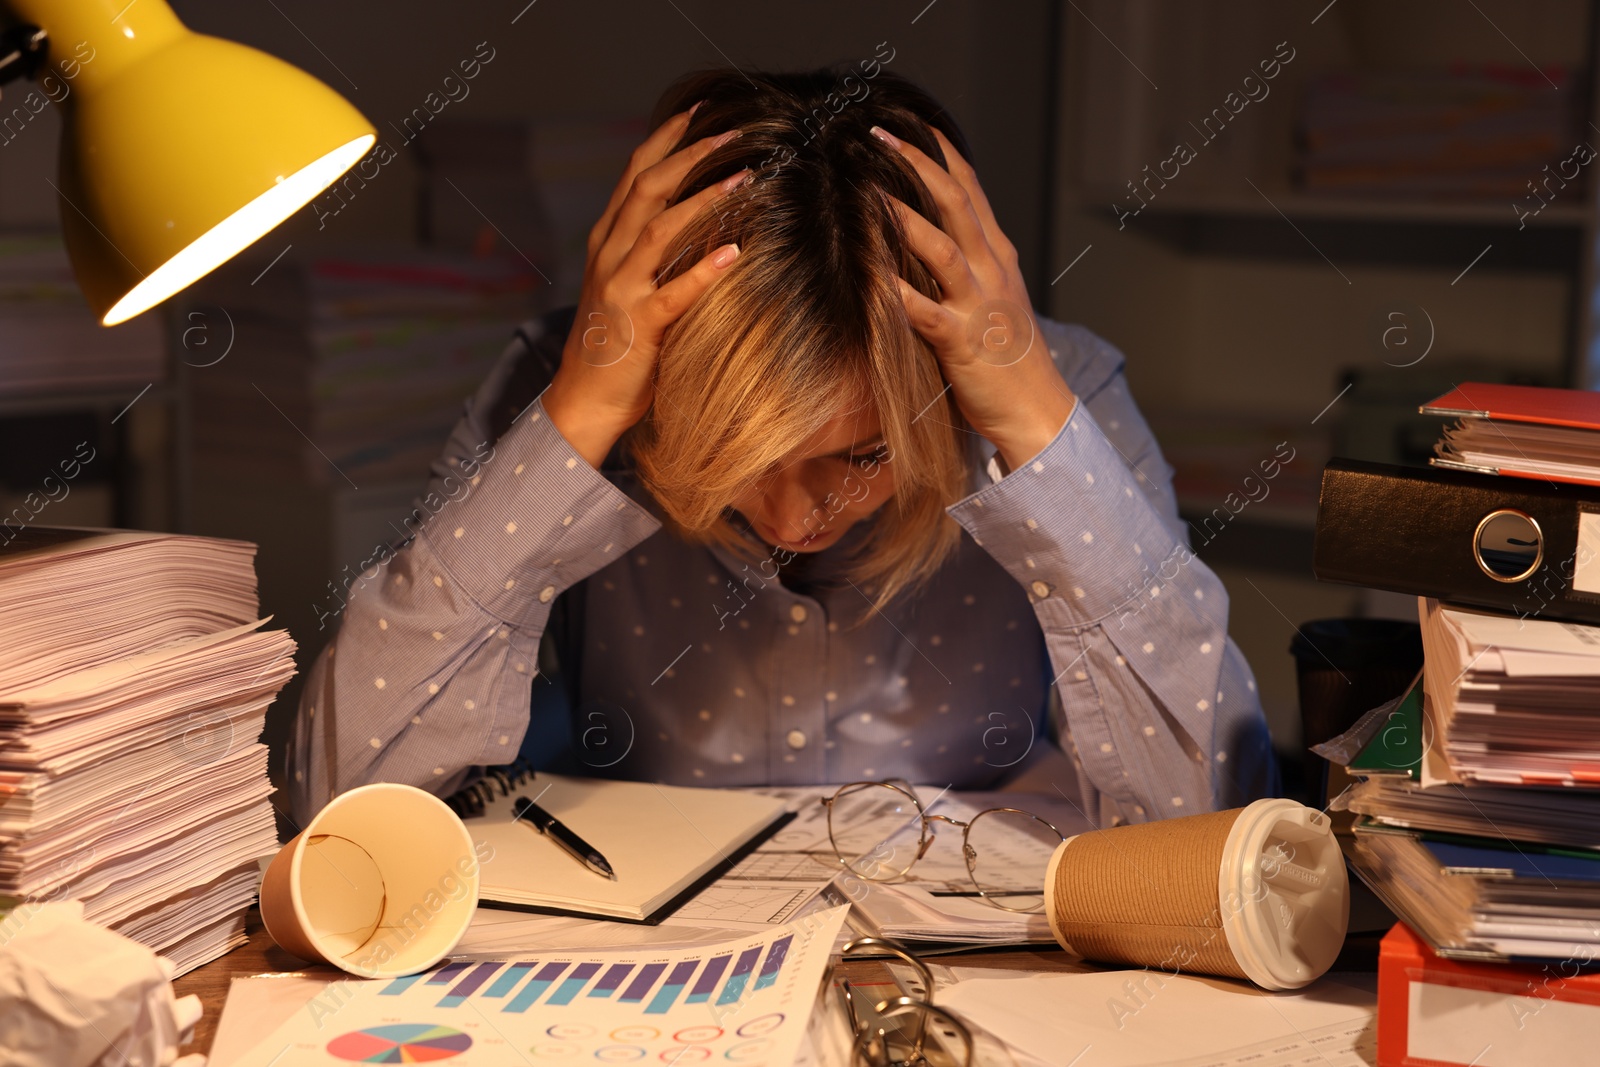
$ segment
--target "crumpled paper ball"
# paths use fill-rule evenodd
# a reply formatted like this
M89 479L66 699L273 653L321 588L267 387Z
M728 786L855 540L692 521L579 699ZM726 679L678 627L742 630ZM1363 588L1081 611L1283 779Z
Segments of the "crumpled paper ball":
M7 1067L204 1067L205 1056L176 1056L203 1012L196 996L175 999L171 985L172 964L141 944L84 919L81 901L21 904L0 922L0 1047L5 1053Z

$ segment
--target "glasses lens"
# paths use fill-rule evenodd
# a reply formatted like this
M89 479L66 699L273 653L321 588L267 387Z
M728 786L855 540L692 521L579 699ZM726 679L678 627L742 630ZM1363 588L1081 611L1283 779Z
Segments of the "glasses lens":
M830 837L840 859L851 871L868 880L886 880L904 874L915 861L923 832L920 811L910 796L900 789L888 785L863 783L844 787L835 797L828 814Z
M1023 912L1042 912L1044 905L1043 882L1051 856L1064 838L1048 824L1030 814L998 809L981 813L972 821L966 835L967 863L973 882L991 903L1008 910Z
M897 1002L878 1015L876 1024L858 1036L855 1063L883 1067L925 1067L931 1063L971 1067L973 1042L971 1034L961 1022L935 1006L908 998L898 998Z

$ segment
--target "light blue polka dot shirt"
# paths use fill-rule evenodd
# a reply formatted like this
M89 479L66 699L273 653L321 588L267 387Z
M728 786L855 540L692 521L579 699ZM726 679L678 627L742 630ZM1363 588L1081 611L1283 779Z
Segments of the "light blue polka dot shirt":
M1045 342L1078 402L1055 438L1031 461L1003 476L986 441L973 444L970 494L945 509L963 529L959 548L924 591L849 629L868 604L864 590L828 581L831 566L868 530L869 518L807 561L815 567L803 591L784 587L771 561L759 565L674 537L617 452L599 471L578 455L548 419L540 401L513 397L512 381L542 389L558 364L572 308L525 322L454 428L402 541L352 587L335 636L311 667L289 743L288 785L295 818L303 822L338 792L373 781L404 782L444 795L517 754L525 735L544 631L563 653L561 669L578 757L591 773L692 785L824 784L893 776L955 788L997 788L1044 757L1053 761L1051 785L1096 823L1137 822L1240 805L1276 789L1277 773L1254 677L1227 631L1228 597L1218 578L1192 554L1171 488L1171 470L1127 390L1121 353L1085 329L1040 317ZM521 411L497 437L492 413L511 402Z

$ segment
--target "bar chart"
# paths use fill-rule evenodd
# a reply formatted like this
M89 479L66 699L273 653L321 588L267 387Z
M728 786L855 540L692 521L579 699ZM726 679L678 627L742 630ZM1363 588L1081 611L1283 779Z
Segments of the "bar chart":
M571 1007L580 999L612 999L616 1004L633 1006L646 1015L667 1015L677 1003L735 1005L749 992L774 986L782 976L794 935L786 934L740 951L666 960L619 961L583 960L451 962L432 971L388 981L376 994L382 998L427 995L435 1009L473 1008L521 1015L538 1006L545 1008Z

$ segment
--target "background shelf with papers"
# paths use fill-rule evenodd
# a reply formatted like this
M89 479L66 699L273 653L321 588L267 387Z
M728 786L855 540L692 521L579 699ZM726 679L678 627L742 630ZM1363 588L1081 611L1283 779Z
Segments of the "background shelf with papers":
M1230 633L1252 666L1278 751L1292 767L1302 736L1289 621L1352 616L1414 618L1410 602L1382 592L1321 586L1309 577L1311 501L1288 514L1280 477L1263 505L1247 504L1212 538L1195 525L1235 493L1284 437L1266 435L1228 459L1187 428L1205 418L1240 430L1280 423L1323 438L1285 471L1316 476L1318 454L1417 463L1415 406L1461 380L1514 380L1555 386L1593 383L1595 340L1596 183L1586 164L1522 223L1512 207L1582 139L1600 149L1600 135L1586 125L1597 90L1594 7L1578 0L1545 3L1349 0L1305 6L1253 0L1083 0L1068 9L1064 28L1047 307L1053 318L1084 324L1125 352L1127 381L1178 476L1180 504L1198 553L1230 590ZM1388 78L1415 85L1489 67L1504 73L1505 92L1529 106L1509 128L1542 131L1531 156L1501 140L1497 157L1490 133L1454 147L1457 174L1470 173L1471 159L1533 159L1515 177L1516 196L1464 184L1458 195L1406 195L1398 180L1333 191L1307 187L1308 131L1331 128L1330 112L1316 107L1318 87ZM1423 144L1382 139L1368 114L1368 149L1399 160ZM1193 146L1194 159L1168 165L1179 142Z
M225 265L179 298L179 318L212 331L212 346L231 339L231 350L193 357L179 367L183 406L178 427L188 510L180 524L216 536L246 538L258 544L263 601L299 640L298 662L305 669L331 635L352 587L368 564L414 531L413 508L426 491L431 467L470 398L535 305L541 281L531 266L513 257L366 247L284 259L273 266L254 256ZM277 744L299 685L291 683L268 722L268 744Z

